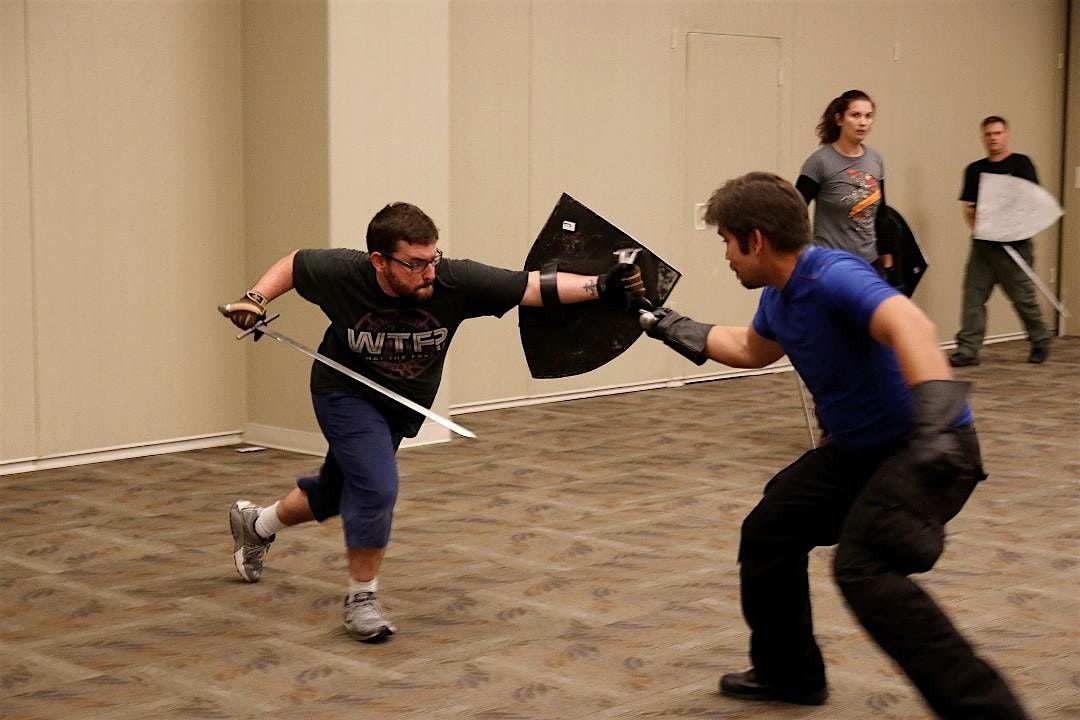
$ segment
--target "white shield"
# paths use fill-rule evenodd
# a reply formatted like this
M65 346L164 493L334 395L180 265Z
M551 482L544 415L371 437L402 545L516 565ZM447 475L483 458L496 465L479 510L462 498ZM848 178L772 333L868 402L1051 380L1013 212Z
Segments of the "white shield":
M974 237L985 241L1008 242L1028 239L1052 225L1064 212L1053 196L1040 186L1025 179L1007 175L988 173L981 173L976 209Z
M975 220L974 237L982 240L1006 243L1030 238L1052 225L1064 214L1056 199L1040 186L1025 179L1001 174L981 173ZM1004 249L1035 285L1063 316L1069 316L1068 312L1052 291L1023 259L1013 247L1005 244Z

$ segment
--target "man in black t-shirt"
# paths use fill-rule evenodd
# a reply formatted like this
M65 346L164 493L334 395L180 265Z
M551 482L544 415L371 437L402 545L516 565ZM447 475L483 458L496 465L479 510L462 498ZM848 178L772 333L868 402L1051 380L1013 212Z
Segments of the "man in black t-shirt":
M1044 323L1033 282L1009 255L1000 242L986 241L974 237L965 271L961 327L956 336L957 349L950 357L951 366L960 367L979 364L978 356L986 330L986 303L995 285L999 284L1010 299L1025 328L1031 345L1028 362L1042 364L1048 357L1051 334ZM974 230L980 173L1006 174L1038 183L1036 171L1030 159L1022 154L1010 152L1008 148L1009 133L1006 119L991 115L982 121L982 140L988 156L970 164L965 169L964 183L960 199L963 204L964 218L970 228ZM1033 247L1030 239L1010 243L1029 266L1033 266Z
M438 229L421 209L406 203L394 203L377 212L367 228L367 252L348 249L298 250L278 260L241 299L223 306L223 311L238 327L249 329L265 316L266 303L292 289L321 308L331 322L318 349L322 354L426 408L431 405L438 390L447 349L460 323L470 317L500 316L516 305L543 306L541 284L563 304L597 300L625 304L626 288L641 280L635 266L617 263L604 275L547 274L501 269L470 260L444 259L437 247ZM316 417L330 447L318 475L300 478L295 488L273 505L260 507L241 499L229 509L236 570L246 582L258 582L266 553L278 530L304 522L342 515L350 578L344 613L345 630L364 642L377 642L396 632L377 600L378 571L388 543L398 488L396 452L402 438L416 436L424 417L317 361L312 367L310 383Z

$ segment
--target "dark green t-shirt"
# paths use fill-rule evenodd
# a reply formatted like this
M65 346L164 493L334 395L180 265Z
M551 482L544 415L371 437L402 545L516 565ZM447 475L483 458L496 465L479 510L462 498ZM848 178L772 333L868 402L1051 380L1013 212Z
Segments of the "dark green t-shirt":
M460 323L468 318L490 315L498 317L521 302L527 282L528 273L493 267L469 260L444 259L438 266L432 296L424 302L387 296L377 283L375 270L367 253L350 249L314 249L297 251L293 265L293 285L302 297L320 307L331 322L319 347L319 352L383 386L428 408L437 394L447 349ZM385 415L392 428L406 437L415 436L423 422L423 416L316 361L311 372L312 393L347 392L362 395Z

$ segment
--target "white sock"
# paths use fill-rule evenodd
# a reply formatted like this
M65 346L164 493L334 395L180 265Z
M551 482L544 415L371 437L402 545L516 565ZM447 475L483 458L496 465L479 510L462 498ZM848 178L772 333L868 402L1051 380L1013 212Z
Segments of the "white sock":
M254 527L256 534L265 540L276 534L279 531L287 526L279 520L277 513L277 507L279 503L276 502L272 505L262 509L255 522Z
M378 578L376 577L369 581L360 581L350 577L349 594L350 596L359 593L376 592L378 587Z

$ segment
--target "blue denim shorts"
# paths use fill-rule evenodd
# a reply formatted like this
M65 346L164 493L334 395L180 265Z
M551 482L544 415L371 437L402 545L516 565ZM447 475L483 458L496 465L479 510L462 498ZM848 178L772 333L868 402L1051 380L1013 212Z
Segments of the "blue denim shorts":
M346 393L312 394L316 417L329 446L327 455L318 475L300 478L296 485L306 493L315 519L320 522L339 514L342 518L346 548L382 548L388 545L399 480L395 455L403 436L393 432L383 415L362 397Z

